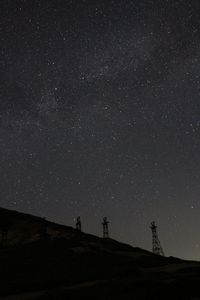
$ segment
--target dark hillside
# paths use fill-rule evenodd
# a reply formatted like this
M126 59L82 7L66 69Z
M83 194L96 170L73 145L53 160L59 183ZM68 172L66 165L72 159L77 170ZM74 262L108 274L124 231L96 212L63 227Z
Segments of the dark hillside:
M5 221L5 226L1 220L2 233L7 227L7 241L1 244L0 253L0 299L50 299L164 299L192 299L200 295L199 289L200 279L200 263L185 261L175 258L166 258L154 255L150 252L121 243L111 239L104 239L77 231L73 228L52 223L40 218L8 210L0 209L0 218Z

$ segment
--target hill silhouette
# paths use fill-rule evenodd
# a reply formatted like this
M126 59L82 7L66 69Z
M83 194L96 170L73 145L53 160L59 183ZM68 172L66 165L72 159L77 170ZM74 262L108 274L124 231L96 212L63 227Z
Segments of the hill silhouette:
M118 242L112 239L105 239L80 232L71 227L56 224L34 216L0 208L0 229L2 237L0 251L0 299L14 300L19 299L80 299L200 299L199 285L200 281L200 262L186 261L177 258L157 256L148 251Z

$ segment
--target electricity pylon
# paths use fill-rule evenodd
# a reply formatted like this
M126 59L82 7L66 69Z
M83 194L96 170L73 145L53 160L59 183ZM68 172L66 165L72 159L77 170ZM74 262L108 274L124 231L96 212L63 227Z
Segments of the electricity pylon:
M150 227L152 231L152 252L157 255L164 256L164 252L161 245L160 241L158 237L157 230L157 226L156 226L154 221L152 222L151 223L151 227Z
M103 220L102 224L103 226L103 237L105 238L109 238L109 233L108 226L109 222L107 221L107 217L104 217Z
M82 230L82 226L80 216L78 216L76 220L76 229L80 231Z

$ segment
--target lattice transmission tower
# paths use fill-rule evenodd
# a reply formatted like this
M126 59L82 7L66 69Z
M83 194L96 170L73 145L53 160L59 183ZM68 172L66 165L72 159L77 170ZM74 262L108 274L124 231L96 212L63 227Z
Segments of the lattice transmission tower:
M80 216L78 216L76 220L76 229L79 231L83 230L82 229L82 225Z
M109 222L107 221L107 217L104 217L103 220L102 224L103 226L103 237L105 238L109 238L109 233L108 226Z
M161 245L159 238L158 239L157 226L155 224L154 220L152 223L151 221L151 227L150 227L152 231L152 252L157 255L164 256L164 252Z

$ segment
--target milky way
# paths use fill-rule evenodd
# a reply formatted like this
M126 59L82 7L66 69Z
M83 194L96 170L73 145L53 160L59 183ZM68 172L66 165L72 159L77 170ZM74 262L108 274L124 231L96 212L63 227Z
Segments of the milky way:
M106 215L110 222L110 234L113 238L151 250L151 235L149 224L154 219L159 225L160 239L166 254L200 260L200 237L198 233L200 226L200 158L200 23L199 19L200 7L199 1L117 0L106 1L72 0L46 1L7 0L0 3L0 36L1 42L0 67L0 206L39 215L63 224L74 226L74 220L79 214L82 219L84 231L102 236L101 220Z

